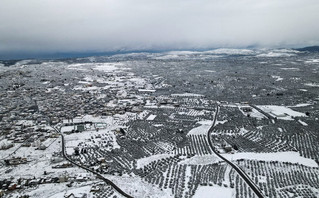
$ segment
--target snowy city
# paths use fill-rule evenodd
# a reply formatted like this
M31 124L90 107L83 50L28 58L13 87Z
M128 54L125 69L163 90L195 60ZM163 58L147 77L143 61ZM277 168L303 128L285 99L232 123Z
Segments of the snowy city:
M217 49L208 51L174 51L162 53L135 53L50 60L33 59L14 61L0 61L0 197L20 198L37 197L57 198L64 197L88 198L107 197L186 197L203 198L208 197L231 198L264 197L274 198L297 197L319 197L319 77L319 53L293 49L264 49L260 50L238 49Z

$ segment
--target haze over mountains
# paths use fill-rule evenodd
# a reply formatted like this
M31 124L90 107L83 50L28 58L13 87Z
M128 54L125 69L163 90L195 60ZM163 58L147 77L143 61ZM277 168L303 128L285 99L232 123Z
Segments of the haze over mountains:
M0 59L29 58L50 58L84 56L108 52L106 53L138 51L203 50L221 48L296 48L315 45L319 45L319 28L317 24L318 18L319 3L315 0L292 0L288 1L262 0L257 2L252 0L232 0L220 1L196 0L183 1L179 0L171 1L142 0L132 1L96 0L88 2L72 0L64 1L35 0L23 1L1 0L0 5Z

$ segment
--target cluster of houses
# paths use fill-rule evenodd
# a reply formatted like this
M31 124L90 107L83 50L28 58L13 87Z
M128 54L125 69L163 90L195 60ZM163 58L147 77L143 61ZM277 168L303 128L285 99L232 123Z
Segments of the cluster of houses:
M95 179L94 177L85 175L67 176L68 175L55 176L51 176L45 175L39 178L32 177L34 178L20 178L0 179L0 197L2 197L1 194L4 195L4 192L27 188L31 186L35 186L43 184L58 183L64 183L68 182L67 186L72 186L73 183L78 182L86 182Z
M226 141L222 138L220 138L215 136L212 140L216 143L214 143L215 145L215 150L216 148L217 152L222 153L234 153L234 150L238 149L236 145L231 145Z
M13 157L9 159L5 159L4 161L6 165L13 165L26 164L28 162L27 159L28 158L17 157Z
M14 143L21 143L22 148L23 147L31 147L29 146L35 147L40 150L44 150L47 148L41 143L43 142L49 138L57 138L59 134L53 129L45 128L38 128L34 126L28 127L22 125L22 127L18 124L12 128L15 128L11 130L10 133L5 136L7 140L11 142L11 143L6 144L1 148L4 149L8 149L12 147Z

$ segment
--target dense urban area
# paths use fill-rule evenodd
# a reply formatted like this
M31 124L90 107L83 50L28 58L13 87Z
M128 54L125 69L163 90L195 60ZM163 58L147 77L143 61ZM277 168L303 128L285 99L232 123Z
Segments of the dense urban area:
M289 197L319 197L319 53L286 49L270 50L219 49L202 52L184 51L161 53L136 53L94 57L53 60L38 60L0 61L0 197L16 198L43 197L53 198L144 197L192 197L196 198L215 197L243 198L254 197L284 198Z

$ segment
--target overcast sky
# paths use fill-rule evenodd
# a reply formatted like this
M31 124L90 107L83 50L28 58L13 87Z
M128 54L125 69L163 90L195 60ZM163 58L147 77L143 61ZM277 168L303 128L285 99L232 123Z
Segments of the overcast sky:
M233 48L241 48L249 46L266 47L294 47L314 45L319 45L319 0L313 0L0 0L0 54L13 53L44 53L67 52L81 52L94 51L98 52L122 50L195 49L224 47Z

